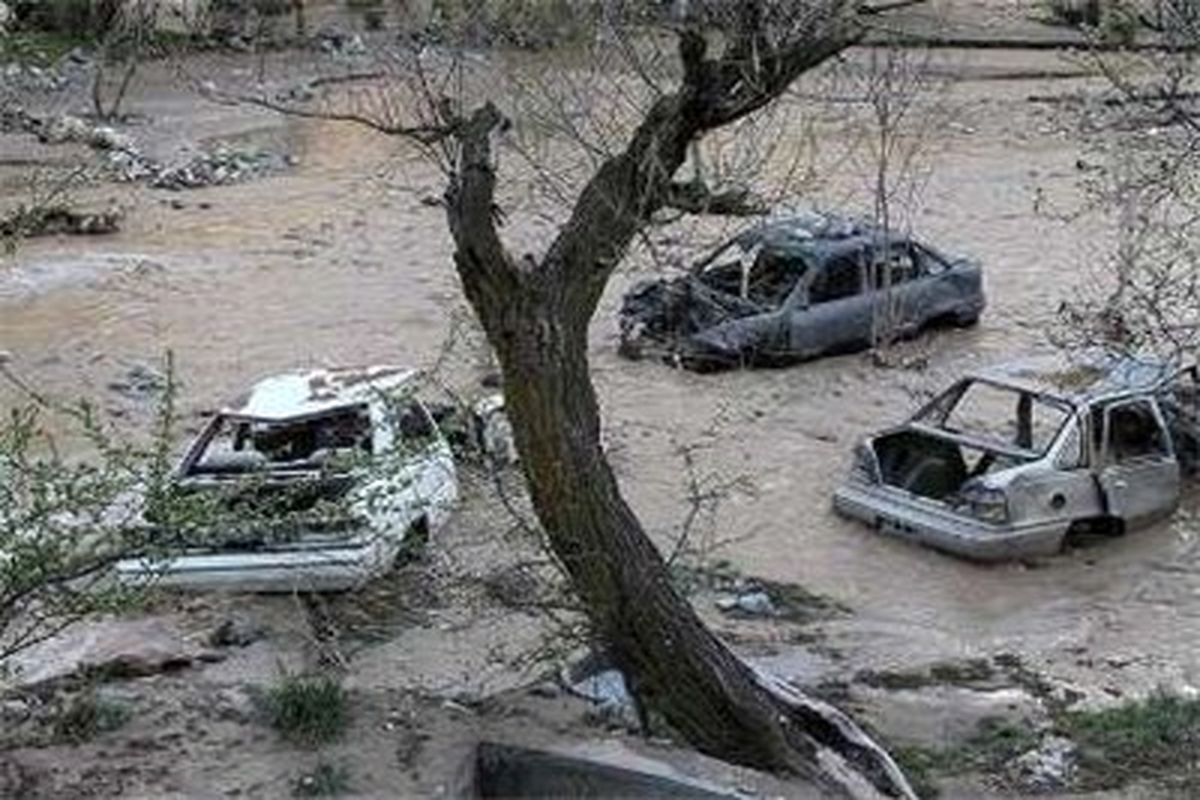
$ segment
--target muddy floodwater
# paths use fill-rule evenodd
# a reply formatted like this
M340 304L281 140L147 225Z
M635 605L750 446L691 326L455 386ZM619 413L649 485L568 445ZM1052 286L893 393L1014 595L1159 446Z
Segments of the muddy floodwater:
M975 565L885 537L833 515L829 501L858 436L903 417L960 370L1047 348L1046 326L1101 256L1095 219L1064 221L1046 208L1077 201L1079 144L1070 125L1028 96L1073 91L1086 83L1051 53L947 53L961 79L948 91L953 117L926 134L931 171L914 216L916 235L949 252L974 256L984 264L989 305L978 328L940 332L900 346L896 367L881 368L857 354L782 369L702 375L617 358L615 310L624 289L654 270L641 250L613 282L592 327L592 364L606 417L608 444L628 496L664 550L673 546L686 511L687 478L679 446L699 442L697 469L727 480L745 475L746 489L730 493L696 543L748 574L803 585L853 608L854 614L825 623L826 641L858 666L890 667L1013 651L1047 673L1111 695L1165 685L1200 686L1200 577L1191 543L1174 522L1033 564ZM146 411L108 388L131 368L174 352L185 414L213 407L260 375L296 366L391 362L427 366L436 363L464 308L439 198L442 175L413 148L349 125L280 118L265 112L223 108L179 97L164 74L151 78L142 107L166 149L175 137L233 137L287 150L297 158L293 170L237 185L177 193L106 183L85 191L91 201L117 200L128 208L125 230L111 237L31 240L0 262L0 345L25 377L56 396L90 396L120 424L136 425ZM817 205L867 211L866 178L832 156L818 158ZM64 159L63 150L5 136L0 182L15 193L30 165ZM516 204L504 231L523 247L537 247L547 226ZM803 672L806 656L782 650L770 659L779 670ZM838 132L822 127L823 154L839 153Z

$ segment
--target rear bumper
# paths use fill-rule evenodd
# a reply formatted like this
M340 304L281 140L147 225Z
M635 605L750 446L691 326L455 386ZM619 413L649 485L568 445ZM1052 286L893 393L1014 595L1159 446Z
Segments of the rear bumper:
M834 509L843 515L863 521L880 532L917 542L941 550L980 561L994 561L1059 553L1067 527L1066 523L1056 522L1024 526L995 526L947 511L881 486L852 483L845 483L834 492Z
M249 592L340 591L354 588L388 569L395 558L399 544L392 539L379 538L284 550L237 551L192 553L161 559L133 558L118 562L115 568L118 579L127 585L151 585L190 590L223 590Z

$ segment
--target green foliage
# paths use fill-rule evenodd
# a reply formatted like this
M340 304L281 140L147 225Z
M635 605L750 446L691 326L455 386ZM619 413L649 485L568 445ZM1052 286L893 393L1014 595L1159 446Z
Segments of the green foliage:
M28 389L0 362L0 375L27 395L28 401L11 409L0 423L0 663L83 616L122 607L136 592L113 584L106 574L116 560L143 547L146 530L139 522L139 508L132 500L142 491L159 492L169 473L169 438L173 425L173 388L164 392L156 428L162 443L145 448L116 440L88 402L58 406ZM67 456L52 432L55 427L82 441L87 458Z
M1137 779L1162 779L1183 784L1191 790L1200 790L1200 699L1184 698L1160 690L1146 699L1099 711L1068 712L1059 718L1059 727L1078 744L1080 756L1079 768L1082 783L1089 788L1116 788Z
M54 736L56 740L74 744L80 744L91 740L99 734L115 730L123 726L131 716L131 710L125 705L98 697L93 691L87 691L71 699L55 718L53 725Z
M332 741L340 736L348 723L349 716L347 695L339 680L329 675L284 674L276 685L269 688L261 702L270 723L287 741L310 746Z
M116 22L121 12L121 0L27 0L15 4L13 9L24 28L50 33L62 34L81 39L100 39Z
M300 776L297 780L293 789L293 797L334 797L346 793L349 789L349 770L343 766L336 766L322 761L310 772Z
M1118 47L1125 47L1134 43L1140 24L1137 10L1124 2L1108 2L1104 7L1099 21L1098 30L1101 41L1111 46Z
M1049 24L1075 28L1086 26L1095 26L1099 24L1101 13L1101 4L1099 0L1043 0L1038 4L1042 14L1043 21Z
M87 37L69 33L37 31L18 31L5 36L0 36L0 62L14 62L44 67L50 67L72 50L88 43Z

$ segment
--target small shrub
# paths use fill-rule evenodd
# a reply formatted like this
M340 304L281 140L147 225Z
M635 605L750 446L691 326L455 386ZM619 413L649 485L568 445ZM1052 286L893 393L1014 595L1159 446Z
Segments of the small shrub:
M72 699L55 719L53 727L55 739L75 744L89 741L100 734L118 729L128 721L131 715L130 709L124 705L97 697L93 692L87 692Z
M1104 710L1072 712L1062 715L1058 724L1079 746L1081 779L1088 788L1116 788L1136 779L1182 779L1190 789L1200 789L1200 699L1186 698L1160 691L1143 700Z
M322 762L313 770L300 776L296 781L293 790L293 797L334 797L346 793L349 788L349 772L344 766L336 766Z
M342 733L348 721L347 695L339 680L327 675L284 675L277 684L269 689L262 701L270 723L287 740L307 745L314 745L333 740Z

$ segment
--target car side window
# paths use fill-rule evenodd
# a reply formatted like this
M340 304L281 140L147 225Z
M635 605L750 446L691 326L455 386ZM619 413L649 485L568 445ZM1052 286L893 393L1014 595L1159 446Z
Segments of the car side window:
M1170 450L1165 434L1149 401L1140 400L1109 406L1105 414L1104 439L1107 463L1114 464L1149 458L1163 458L1169 456Z
M879 290L905 283L917 277L918 273L917 263L909 246L904 243L891 244L886 250L881 252L877 250L872 252L872 258L884 257L883 264L873 260L874 267L872 271L875 289Z
M862 269L857 258L853 256L844 256L831 261L816 276L810 289L809 298L812 304L818 304L846 298L859 294L862 290Z

